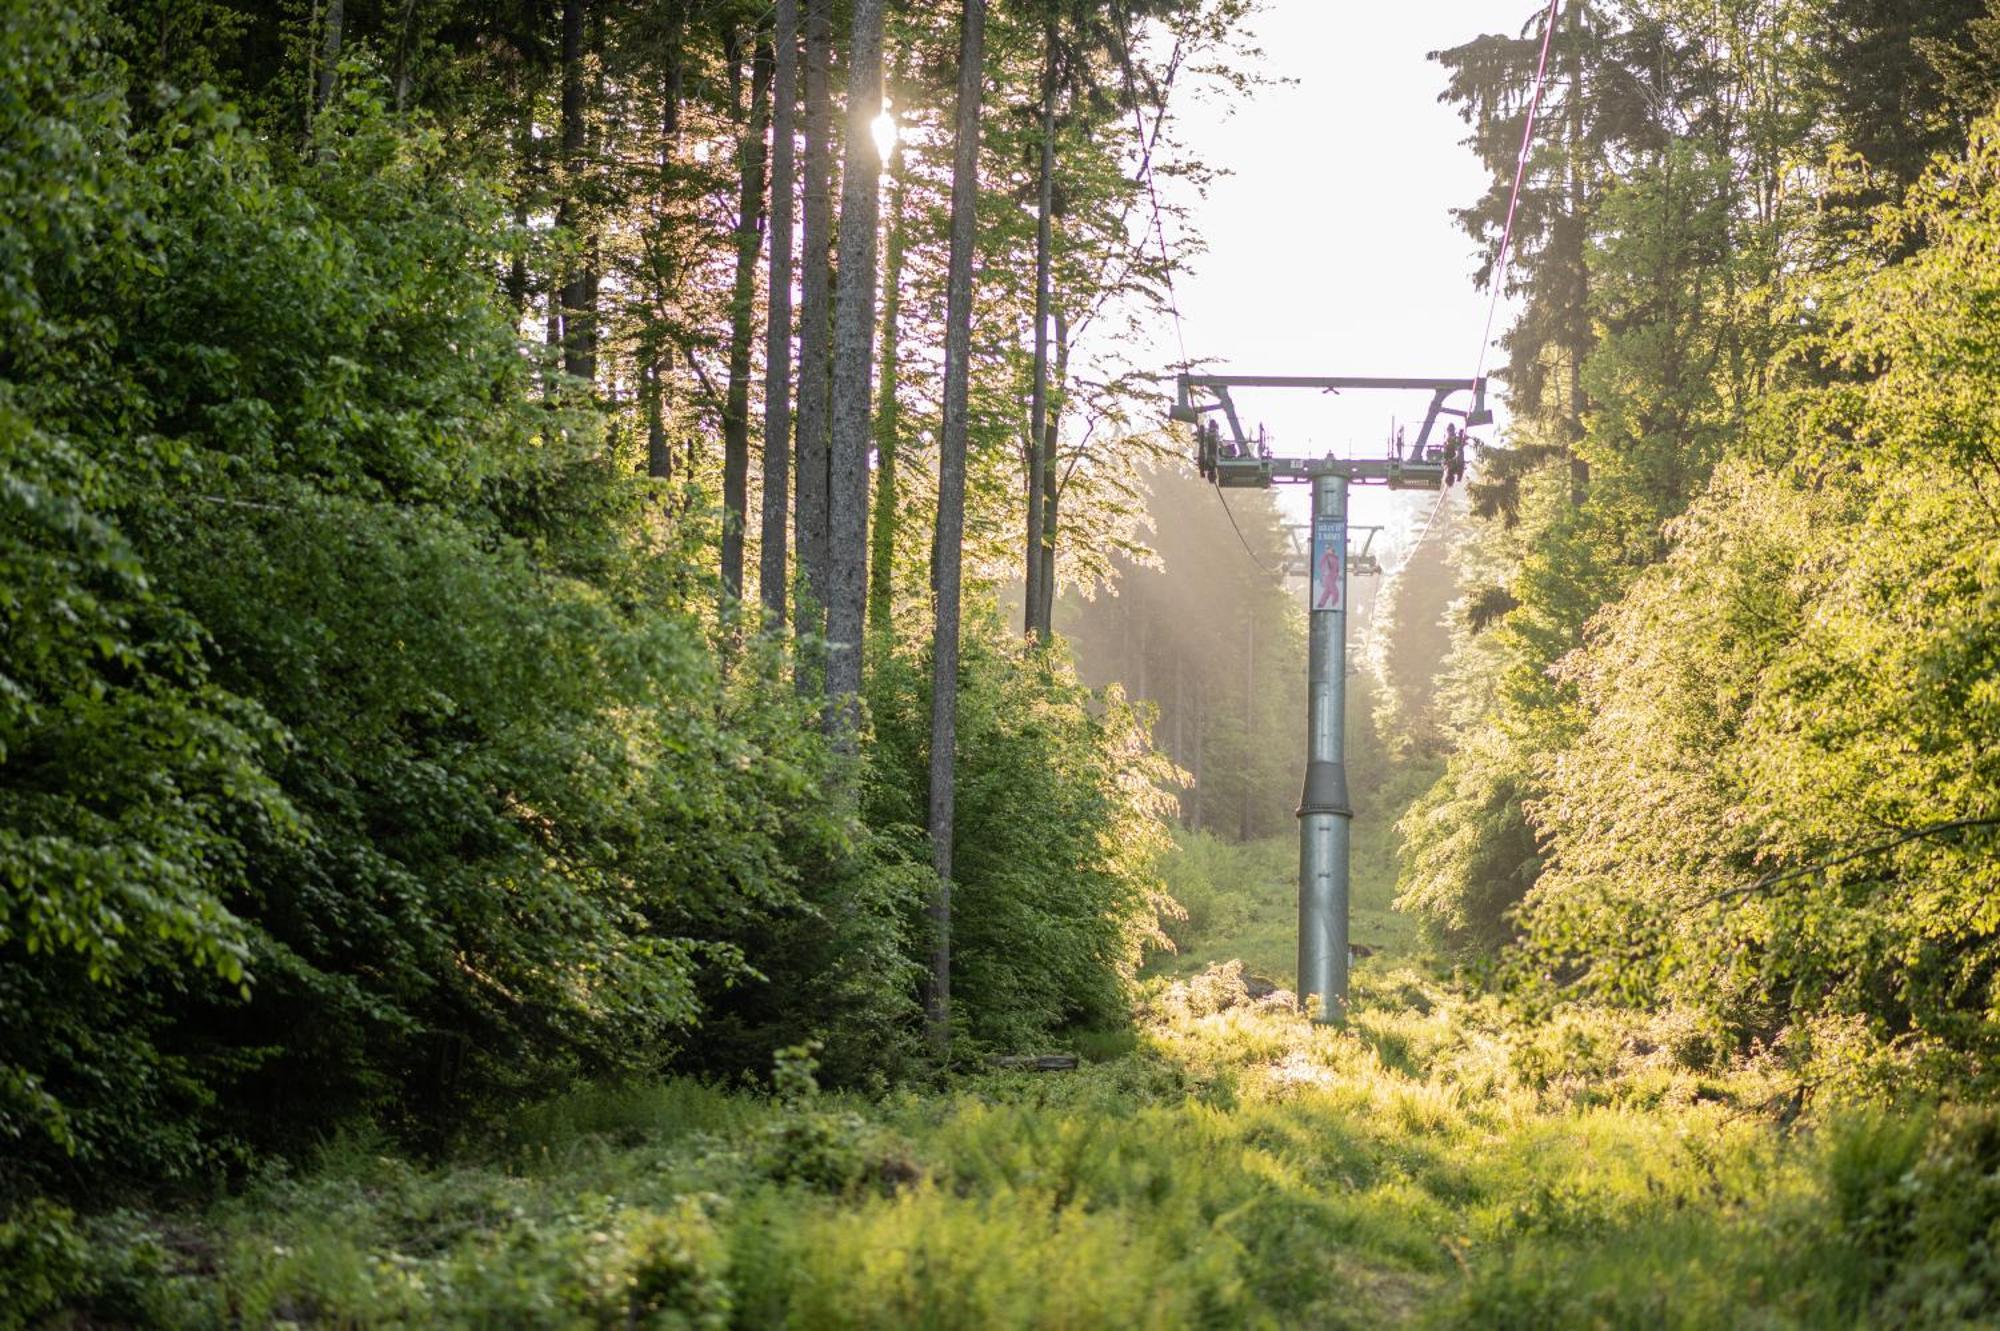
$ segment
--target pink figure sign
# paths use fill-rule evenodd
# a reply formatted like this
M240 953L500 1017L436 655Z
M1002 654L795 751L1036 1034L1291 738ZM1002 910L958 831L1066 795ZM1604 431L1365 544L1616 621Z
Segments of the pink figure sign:
M1323 551L1320 562L1320 592L1314 604L1314 609L1337 609L1339 604L1340 586L1340 561L1338 551L1330 545Z
M1344 580L1341 562L1344 556L1346 540L1345 522L1323 519L1315 523L1310 606L1313 611L1338 611L1340 607Z

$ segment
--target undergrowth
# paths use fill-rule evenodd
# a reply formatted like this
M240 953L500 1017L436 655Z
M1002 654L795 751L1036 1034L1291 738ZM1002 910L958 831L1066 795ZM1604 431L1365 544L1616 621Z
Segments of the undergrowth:
M1575 1012L1533 1025L1407 961L1380 954L1357 967L1354 1020L1345 1032L1304 1023L1284 990L1253 999L1238 960L1144 983L1135 1048L1108 1039L1073 1072L979 1071L940 1091L860 1099L819 1089L808 1047L781 1053L771 1095L682 1081L578 1089L511 1117L446 1165L417 1165L364 1135L331 1140L311 1169L269 1173L243 1194L193 1214L29 1212L0 1232L0 1275L13 1300L0 1325L455 1327L1782 1327L1990 1325L2000 1281L1992 1255L2000 1224L2000 1112L1969 1108L1900 1115L1799 1105L1775 1060L1721 1066L1695 1026L1678 1016Z

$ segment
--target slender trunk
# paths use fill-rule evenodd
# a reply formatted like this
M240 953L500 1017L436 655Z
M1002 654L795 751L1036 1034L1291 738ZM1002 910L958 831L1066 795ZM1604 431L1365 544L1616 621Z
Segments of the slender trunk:
M869 586L867 618L870 635L889 641L893 639L893 559L899 518L897 476L901 421L899 399L901 287L907 242L905 210L907 183L904 174L904 149L899 141L892 151L888 165L890 181L883 270L882 342L874 435L876 462L876 489L870 545Z
M1192 825L1197 832L1203 828L1204 820L1203 754L1205 721L1202 684L1198 679L1192 692L1192 707L1193 748L1191 770L1193 779L1192 792Z
M572 232L581 225L581 211L575 193L585 170L586 124L587 117L584 78L584 27L588 0L564 0L562 13L561 140L564 165L564 191L557 218L558 227ZM589 260L578 262L560 292L560 332L564 353L564 369L570 376L594 382L596 363L596 275Z
M1177 765L1186 766L1186 707L1184 657L1177 641L1173 647L1174 718L1171 745L1173 759Z
M344 41L344 0L328 0L323 24L313 103L315 116L331 100L337 83L338 67Z
M741 599L744 560L749 436L749 403L757 268L762 249L766 158L765 138L772 79L772 52L760 41L754 47L749 105L739 144L739 200L735 232L736 262L730 310L731 320L723 417L724 451L723 499L725 512L721 542L721 576L726 603Z
M1058 501L1056 450L1059 427L1057 413L1051 410L1042 432L1039 456L1041 506L1035 526L1039 550L1037 570L1039 580L1035 601L1038 617L1033 629L1038 640L1046 645L1052 637L1055 578L1055 543L1054 538Z
M555 278L551 273L545 295L545 344L551 348L560 348L563 336L563 327L560 295L555 285ZM546 377L543 385L545 398L553 403L561 394L561 377L554 368L553 351L547 363Z
M417 0L404 0L398 28L398 38L394 57L393 78L395 109L399 116L406 110L411 85L410 60Z
M1043 563L1046 554L1042 534L1044 499L1047 471L1043 461L1048 407L1048 323L1051 288L1052 227L1057 41L1057 14L1052 6L1046 19L1040 126L1041 131L1036 240L1032 385L1026 465L1028 479L1024 635L1032 638L1043 632L1042 593L1045 582Z
M789 509L791 413L790 380L792 357L793 212L796 194L795 127L798 90L798 0L777 0L775 11L772 158L770 197L770 268L766 346L765 415L763 439L759 591L769 628L782 626L786 613L786 562Z
M794 617L802 643L795 683L802 694L824 693L824 660L810 640L823 630L827 567L832 241L832 122L830 84L832 0L805 0L805 58L804 73L805 145L803 176L799 377L795 477L795 537L798 567L798 592Z
M928 825L936 879L928 909L932 932L925 1005L927 1030L934 1049L947 1052L950 1038L951 914L955 788L956 693L960 640L960 603L968 425L968 395L979 132L982 88L985 0L965 0L962 21L948 277L937 521L932 563L935 623L933 643Z
M510 93L518 112L514 144L516 179L513 213L514 230L512 254L505 286L517 334L526 313L530 284L526 243L530 213L529 195L536 171L532 100L527 96L519 70L510 76Z
M675 20L665 47L659 154L659 177L660 199L663 215L671 197L675 164L678 160L682 127L684 68L684 37L685 15Z
M1567 190L1575 252L1572 260L1582 294L1573 317L1567 369L1569 383L1567 432L1569 443L1570 503L1579 508L1588 497L1589 463L1575 451L1583 437L1586 408L1582 378L1582 361L1588 350L1591 335L1587 319L1589 277L1584 255L1584 178L1578 162L1583 149L1584 41L1583 5L1571 5L1571 41L1568 100Z
M881 107L883 0L855 0L850 56L846 138L840 215L831 403L828 502L827 685L835 743L844 751L853 751L858 739L867 529L869 417L875 306L881 158L870 128Z
M1132 626L1135 610L1136 593L1128 586L1115 602L1119 625L1119 635L1117 653L1117 667L1113 678L1128 681L1134 678L1132 644Z
M675 178L682 118L682 49L678 26L666 48L658 155L656 216L662 223L672 215ZM661 330L656 326L648 326L642 344L645 360L642 372L648 422L647 474L657 479L670 480L674 474L673 448L665 429L665 387L664 362L670 357Z
M337 81L338 65L344 37L344 0L330 0L324 13L315 0L307 30L309 42L316 33L319 43L308 70L311 84L310 95L305 111L301 148L302 154L313 154L317 118L334 93Z
M1058 474L1057 460L1063 386L1067 384L1067 369L1069 358L1069 327L1066 315L1059 309L1053 312L1055 350L1054 363L1045 388L1046 418L1041 438L1042 500L1039 535L1041 546L1039 569L1041 580L1038 602L1041 618L1037 627L1040 640L1047 643L1053 637L1053 617L1056 595L1056 545L1061 484Z
M1031 428L1022 445L1027 484L1022 629L1024 638L1033 639L1039 624L1038 600L1042 584L1041 568L1042 546L1040 536L1043 472L1039 464L1039 448L1031 414Z
M672 452L665 432L662 381L657 352L643 366L641 373L647 420L647 459L648 475L657 479L672 479Z
M1151 684L1151 618L1142 616L1139 623L1139 642L1135 668L1134 697L1156 702Z

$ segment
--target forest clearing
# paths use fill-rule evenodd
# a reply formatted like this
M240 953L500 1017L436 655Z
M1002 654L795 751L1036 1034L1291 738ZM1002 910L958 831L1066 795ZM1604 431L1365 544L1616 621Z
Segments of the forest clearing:
M1077 1071L983 1071L871 1098L820 1091L805 1049L782 1056L773 1097L678 1081L584 1090L511 1115L444 1164L416 1164L380 1138L345 1136L201 1215L114 1214L49 1256L77 1263L99 1309L144 1325L875 1327L1806 1327L1850 1324L1865 1313L1891 1325L1975 1323L1985 1280L1974 1254L1996 1212L1990 1168L2000 1123L1990 1111L1901 1118L1855 1109L1799 1124L1797 1089L1773 1063L1730 1066L1686 1019L1581 1012L1532 1028L1386 947L1360 965L1351 1028L1339 1032L1304 1021L1284 991L1251 1000L1233 932L1191 939L1179 979L1148 979L1136 1031L1086 1038ZM1253 880L1257 891L1221 895L1250 939L1291 923L1289 844L1199 847L1208 868ZM1360 909L1388 914L1390 883L1363 882Z
M2000 0L1539 0L1355 7L1294 0L0 0L0 1328L1994 1327L2000 1316Z

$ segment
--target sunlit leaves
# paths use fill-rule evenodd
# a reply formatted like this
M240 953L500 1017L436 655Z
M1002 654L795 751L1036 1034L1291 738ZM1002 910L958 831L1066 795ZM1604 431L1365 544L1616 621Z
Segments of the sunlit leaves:
M1591 715L1584 735L1564 752L1534 816L1551 845L1551 866L1529 900L1528 933L1543 963L1627 999L1697 1003L1745 1037L1773 1038L1784 1023L1857 1022L1909 1069L1948 1079L1982 1076L1996 1045L1993 830L1979 821L2000 815L2000 718L1992 682L2000 672L2000 534L1988 496L2000 479L1980 422L1990 415L2000 271L1990 220L2000 209L2000 154L1983 131L1963 162L1941 169L1893 219L1926 241L1911 257L1864 279L1831 305L1833 356L1863 376L1807 395L1762 419L1753 454L1794 459L1788 467L1728 467L1675 532L1676 551L1603 618L1593 643L1563 665Z

